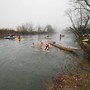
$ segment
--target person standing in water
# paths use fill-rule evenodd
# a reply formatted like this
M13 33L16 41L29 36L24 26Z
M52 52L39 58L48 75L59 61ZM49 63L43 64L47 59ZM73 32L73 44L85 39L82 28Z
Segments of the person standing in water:
M20 42L21 40L21 36L19 34L18 39Z
M45 50L49 50L50 48L50 43L46 43L45 47L46 45Z
M43 45L43 42L40 42L39 44L39 48L42 49Z
M60 41L62 36L60 33Z

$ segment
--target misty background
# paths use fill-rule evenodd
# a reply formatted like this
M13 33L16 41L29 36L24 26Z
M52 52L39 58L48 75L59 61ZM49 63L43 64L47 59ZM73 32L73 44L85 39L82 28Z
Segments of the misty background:
M24 24L22 23L27 23L32 22L36 27L36 25L40 25L44 26L48 24L49 24L57 28L57 30L60 30L67 27L71 24L69 19L65 13L69 6L68 3L69 0L0 0L0 28L10 28L14 29L19 25Z

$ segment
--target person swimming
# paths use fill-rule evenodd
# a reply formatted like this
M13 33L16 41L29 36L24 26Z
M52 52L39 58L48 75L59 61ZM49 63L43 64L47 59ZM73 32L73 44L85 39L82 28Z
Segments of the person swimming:
M43 46L43 42L40 42L39 44L39 48L41 48L41 50Z
M31 46L34 47L35 47L35 43L33 42Z

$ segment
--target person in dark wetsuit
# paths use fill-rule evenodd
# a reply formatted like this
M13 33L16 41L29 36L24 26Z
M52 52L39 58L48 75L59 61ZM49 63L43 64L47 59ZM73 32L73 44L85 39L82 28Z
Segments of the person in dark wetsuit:
M60 41L62 36L60 33Z

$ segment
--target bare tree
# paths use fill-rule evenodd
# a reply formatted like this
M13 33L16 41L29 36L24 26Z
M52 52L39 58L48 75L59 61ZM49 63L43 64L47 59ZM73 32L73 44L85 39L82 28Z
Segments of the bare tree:
M31 23L27 23L26 26L29 32L32 32L34 29L34 25L32 23L31 21Z
M46 27L45 27L48 33L54 33L55 32L54 28L50 25L48 25L50 24L46 25Z
M34 28L33 29L33 24L31 23L25 23L27 24L22 24L22 25L17 27L17 31L23 31L26 32L24 31L28 32L32 32Z
M85 1L83 0L75 0L71 2L73 7L71 8L73 9L68 10L67 14L72 24L72 27L70 27L72 32L74 33L77 39L82 39L83 34L86 33L86 29L89 23L90 17L90 16L89 12L90 14L89 9L87 11L87 4L85 7Z
M40 32L41 32L41 26L39 24L37 27L37 31Z
M89 9L90 11L90 0L78 0L76 1L83 2L87 5L85 6L88 6L89 7L88 11ZM87 9L86 8L86 10L87 10Z

